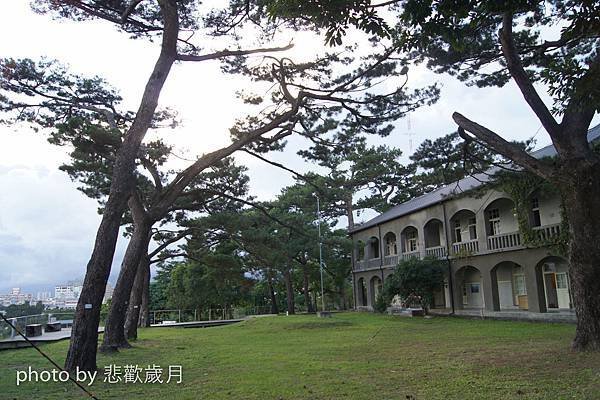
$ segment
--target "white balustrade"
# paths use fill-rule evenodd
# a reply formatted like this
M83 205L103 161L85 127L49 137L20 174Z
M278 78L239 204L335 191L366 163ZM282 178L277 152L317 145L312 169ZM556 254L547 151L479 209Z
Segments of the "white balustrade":
M516 248L521 246L521 237L519 232L513 232L509 233L490 236L488 236L488 250L492 251L505 249Z

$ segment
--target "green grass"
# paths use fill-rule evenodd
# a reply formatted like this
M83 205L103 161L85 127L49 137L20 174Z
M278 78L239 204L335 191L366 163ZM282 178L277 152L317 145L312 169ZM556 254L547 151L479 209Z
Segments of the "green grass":
M144 366L151 364L183 366L183 383L158 385L142 384L102 384L102 370L92 390L101 399L423 399L600 399L600 353L574 353L568 348L575 329L571 325L471 320L439 317L430 319L392 317L362 313L335 314L332 319L320 319L314 316L272 317L257 318L236 325L203 329L157 328L142 330L134 348L108 356L99 356L98 364L101 369L107 364ZM49 363L31 349L0 351L0 399L75 399L86 398L72 383L23 384L17 388L15 381L17 368L51 369ZM42 347L53 357L62 363L68 345L66 341Z

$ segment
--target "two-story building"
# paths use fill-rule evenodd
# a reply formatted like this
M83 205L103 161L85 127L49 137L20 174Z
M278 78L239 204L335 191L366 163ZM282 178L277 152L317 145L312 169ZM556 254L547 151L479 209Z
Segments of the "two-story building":
M350 233L354 243L353 262L353 281L356 309L371 309L386 277L390 275L400 260L412 257L422 258L430 256L445 260L448 267L443 289L434 295L434 308L452 310L459 314L480 314L497 315L505 310L512 315L530 316L534 313L572 310L567 259L551 248L526 246L519 228L513 198L491 187L485 191L485 186L491 179L489 174L477 174L403 203L354 228ZM529 227L541 238L548 239L561 233L561 203L558 196L534 192L528 201ZM531 154L538 158L556 155L552 145ZM589 142L600 140L600 124L588 132ZM472 192L478 187L477 196ZM529 311L521 314L515 311Z

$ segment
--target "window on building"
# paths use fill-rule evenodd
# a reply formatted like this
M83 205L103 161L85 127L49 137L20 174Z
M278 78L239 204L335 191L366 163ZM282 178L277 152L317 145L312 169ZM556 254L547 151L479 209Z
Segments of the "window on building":
M471 294L475 294L480 293L480 284L478 283L471 283L470 286L470 290Z
M416 230L410 230L406 233L407 243L407 248L408 252L412 252L417 251L417 234Z
M568 283L567 274L565 273L557 273L556 276L556 288L559 289L567 289L568 287Z
M537 227L541 226L541 219L539 206L539 202L538 198L533 198L531 202L532 204L531 212L532 214L532 227Z
M357 260L364 260L365 256L365 245L363 241L358 241L357 246Z
M461 228L461 224L459 220L458 220L454 222L455 241L457 243L463 242L462 241Z
M376 237L372 237L369 241L371 252L370 250L371 258L374 259L379 258L379 241Z
M501 233L500 226L500 216L499 209L495 208L488 211L489 228L491 236L492 235L497 235Z
M526 294L525 276L522 274L516 274L518 275L514 275L514 288L516 296L521 295L526 295L527 293Z
M387 233L385 237L385 256L395 255L397 254L397 250L396 237L393 233Z
M468 219L468 228L469 232L470 240L475 240L477 239L476 222L476 218L474 217Z

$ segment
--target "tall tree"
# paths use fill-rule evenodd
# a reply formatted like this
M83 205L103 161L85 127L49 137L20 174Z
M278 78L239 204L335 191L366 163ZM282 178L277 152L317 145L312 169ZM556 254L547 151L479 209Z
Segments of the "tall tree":
M96 353L100 307L113 258L121 217L127 206L133 184L135 162L141 143L152 123L162 88L175 61L201 61L249 53L241 50L204 54L199 54L196 46L186 43L186 48L178 48L180 29L196 30L198 26L196 17L197 1L177 2L173 0L161 0L149 2L135 2L117 1L108 3L103 1L69 1L37 0L32 3L37 12L57 17L78 20L100 19L113 23L133 38L161 36L161 50L140 100L140 106L129 124L113 164L110 189L85 277L82 291L75 314L70 346L65 365L67 370L96 370ZM79 105L86 106L90 113L94 113L97 121L103 116L103 124L108 124L112 130L116 119L111 98L96 103L87 96L78 97L80 93L87 94L88 87L80 87L81 92L73 96ZM3 64L4 76L9 78L14 69L10 62ZM59 98L45 100L57 102L70 95L55 87ZM61 103L63 109L72 109L73 102ZM13 102L4 109L14 110L20 107ZM26 95L37 92L35 87L21 92Z
M475 143L467 143L462 140L457 131L434 140L428 139L424 140L409 158L413 164L414 175L413 180L414 194L419 195L429 192L443 186L457 181L467 176L486 171L493 164L501 162L492 150Z
M270 10L274 15L311 21L326 30L328 42L339 44L348 27L353 25L371 35L391 42L399 54L409 62L424 62L435 72L449 74L468 84L480 87L503 86L512 80L516 84L528 106L549 135L558 153L556 159L551 161L535 159L520 146L506 140L499 134L456 112L452 116L462 137L468 141L475 141L554 184L559 188L566 210L570 233L569 268L577 325L573 348L577 350L600 350L600 261L600 210L595 203L600 193L600 156L594 153L586 137L593 118L600 109L600 52L598 38L600 34L600 9L595 1L584 0L526 1L499 2L495 1L458 2L450 0L424 2L416 0L396 1L373 4L369 1L339 2L332 0L317 3L294 0L275 0L270 3ZM540 94L540 84L552 99L553 105L547 105ZM389 11L385 20L379 13L383 8ZM552 27L561 27L558 32Z
M410 176L412 172L412 168L402 165L399 159L402 153L399 149L391 148L387 146L367 146L367 138L359 132L349 131L342 128L334 132L327 138L320 138L308 149L299 151L300 155L306 159L317 163L327 169L327 175L317 180L314 176L314 183L321 187L320 195L324 197L325 212L333 217L343 216L347 218L349 231L354 228L354 215L368 208L382 211L410 196L412 192ZM355 198L360 194L360 198Z
M243 266L236 251L237 247L230 243L224 242L208 250L201 249L202 256L183 263L177 263L172 272L170 284L167 290L169 304L174 307L182 309L196 309L201 311L216 308L229 309L233 306L241 304L247 296L249 287Z
M333 114L345 114L345 121L375 133L387 131L382 125L398 118L405 112L428 101L437 94L429 89L410 92L404 90L405 84L398 84L390 93L376 94L371 91L373 79L398 69L399 63L386 59L387 49L380 47L381 53L361 61L353 73L346 72L353 61L351 56L331 54L312 62L295 63L288 58L273 58L253 66L246 65L247 55L288 50L292 45L273 48L236 49L202 53L201 49L216 43L210 38L228 36L236 40L246 24L261 26L260 21L266 21L263 2L232 1L222 10L209 10L199 7L199 1L152 0L127 2L120 0L108 3L103 1L75 1L35 0L33 4L37 12L59 18L78 20L100 19L112 23L133 38L160 38L161 50L135 113L118 113L115 96L96 96L99 83L92 88L64 78L66 72L32 77L43 79L43 85L20 86L14 83L31 83L28 76L19 76L19 63L9 59L2 62L2 88L17 95L0 97L2 111L16 114L13 119L29 121L47 128L71 119L72 113L83 115L87 129L122 130L122 140L112 164L109 190L75 317L70 346L65 365L68 370L94 370L95 366L100 304L109 274L121 219L133 194L136 158L144 138L156 117L158 98L174 62L199 62L218 59L230 61L222 70L252 75L257 80L274 83L276 88L270 92L271 107L265 107L265 112L237 124L232 130L234 144L204 156L174 181L170 190L166 190L158 201L159 210L173 202L198 173L220 159L256 140L262 143L256 146L263 150L282 145L273 143L299 130L306 135L314 133L314 127ZM180 37L180 30L204 32L196 41ZM244 100L254 104L264 102L260 97L249 95ZM274 34L273 23L268 23L266 32ZM272 35L258 35L263 41L272 40ZM34 99L34 103L22 102L23 96ZM260 138L271 131L274 136L266 140ZM340 74L331 63L342 66ZM311 81L318 81L321 87L314 88ZM133 282L132 274L127 273L127 281ZM55 84L61 78L64 84Z
M173 202L167 202L153 201L157 198L161 200L162 190L161 182L157 181L151 193L147 194L146 199L142 199L138 190L129 200L133 224L133 232L127 247L107 317L101 350L106 351L112 351L124 347L129 347L125 332L125 320L131 295L131 290L134 285L137 270L141 267L147 269L148 262L143 260L147 253L153 225L163 219L171 219L175 222L181 222L184 218L184 211L211 213L221 212L230 208L230 200L220 195L231 197L246 195L248 178L244 173L246 168L237 166L226 158L216 164L214 160L212 170L198 174L185 190L182 190ZM141 294L137 293L139 300L133 298L136 303L133 307L141 305ZM134 325L130 324L132 334ZM174 213L175 217L168 217ZM148 272L139 272L144 275Z

